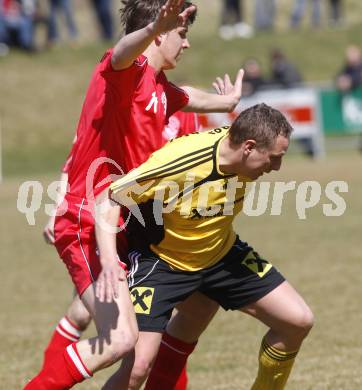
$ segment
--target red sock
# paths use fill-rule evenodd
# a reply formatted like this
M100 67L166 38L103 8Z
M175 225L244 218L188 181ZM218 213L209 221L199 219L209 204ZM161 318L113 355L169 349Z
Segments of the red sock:
M197 343L186 343L178 339L171 336L165 332L163 336L157 357L148 379L144 390L186 390L188 380L186 370L186 365L188 357L193 351Z
M92 376L91 372L87 369L77 351L76 342L67 347L63 354L56 354L53 358L51 364L47 365L42 371L25 386L24 390L64 390L69 389L76 384L82 382L83 380Z
M188 381L187 370L187 361L186 361L184 366L175 385L173 390L186 390L187 388Z
M44 359L42 369L46 367L52 360L55 354L62 353L68 345L78 341L81 335L81 331L69 318L65 316L59 322L46 349L44 353Z

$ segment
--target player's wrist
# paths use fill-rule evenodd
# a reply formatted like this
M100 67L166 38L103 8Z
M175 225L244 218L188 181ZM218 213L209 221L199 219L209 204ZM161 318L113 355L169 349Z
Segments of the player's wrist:
M110 254L108 255L104 255L100 257L100 262L102 266L102 267L109 266L117 265L118 267L118 256L116 255Z
M240 100L239 97L235 96L229 96L228 112L233 112L236 107L238 104Z
M162 32L158 31L157 25L156 22L152 22L146 26L145 29L150 37L155 37L161 33Z

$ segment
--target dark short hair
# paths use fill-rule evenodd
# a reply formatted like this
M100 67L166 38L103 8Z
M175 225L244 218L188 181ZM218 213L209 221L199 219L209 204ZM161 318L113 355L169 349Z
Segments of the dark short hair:
M229 132L230 139L233 144L240 144L249 139L256 140L256 147L260 149L270 147L274 142L278 135L289 137L293 130L292 126L281 112L263 103L253 106L241 112L231 126Z
M161 7L165 4L167 0L121 0L121 4L124 6L120 9L121 19L121 23L124 29L125 34L128 34L143 28L152 22L155 21L160 11ZM188 24L192 24L194 22L196 15L196 11L190 15L188 20ZM183 10L192 5L192 3L186 0L183 6Z

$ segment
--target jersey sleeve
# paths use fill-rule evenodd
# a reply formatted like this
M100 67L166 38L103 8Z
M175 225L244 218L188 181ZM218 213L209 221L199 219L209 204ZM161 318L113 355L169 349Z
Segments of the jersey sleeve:
M135 169L134 169L111 184L109 192L109 197L117 203L128 208L129 208L129 204L126 202L144 203L151 199L155 199L155 194L161 189L164 184L165 173L173 170L169 165L170 154L167 148L165 147L150 156L148 160Z
M109 83L117 87L122 83L122 89L118 90L123 92L124 97L130 97L132 94L129 92L134 89L136 84L140 79L144 73L148 65L148 60L144 55L140 55L128 68L120 70L115 70L112 65L111 61L113 52L112 48L105 53L100 62L99 67L99 71L102 76Z
M166 79L165 88L165 90L167 98L167 114L166 112L167 117L169 117L177 111L181 110L181 109L187 105L189 101L189 97L187 93L187 92L170 82Z
M148 200L153 199L158 187L160 181L148 176L144 166L146 164L142 164L141 166L133 170L126 175L111 184L109 191L109 197L119 205L128 209L137 217L137 204L146 203Z

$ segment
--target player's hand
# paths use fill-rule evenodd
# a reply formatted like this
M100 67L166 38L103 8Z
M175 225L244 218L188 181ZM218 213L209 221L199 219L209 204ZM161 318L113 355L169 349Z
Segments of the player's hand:
M43 236L46 243L50 245L54 245L55 238L54 235L54 230L55 216L51 216L48 221L43 231Z
M119 298L119 281L123 281L126 280L126 273L120 265L117 260L113 260L115 261L107 262L102 266L102 270L96 282L96 296L101 302L105 302L110 303L115 299Z
M156 33L159 34L170 31L178 27L182 27L186 26L189 16L196 11L196 5L191 5L181 12L185 0L168 0L161 8L160 12L157 18L154 23L154 28Z
M218 76L212 85L216 91L219 95L227 95L232 99L233 103L233 107L234 109L239 102L242 94L242 82L244 74L244 70L240 69L237 74L236 79L234 84L232 83L230 78L228 74L225 74L223 78L219 77Z

